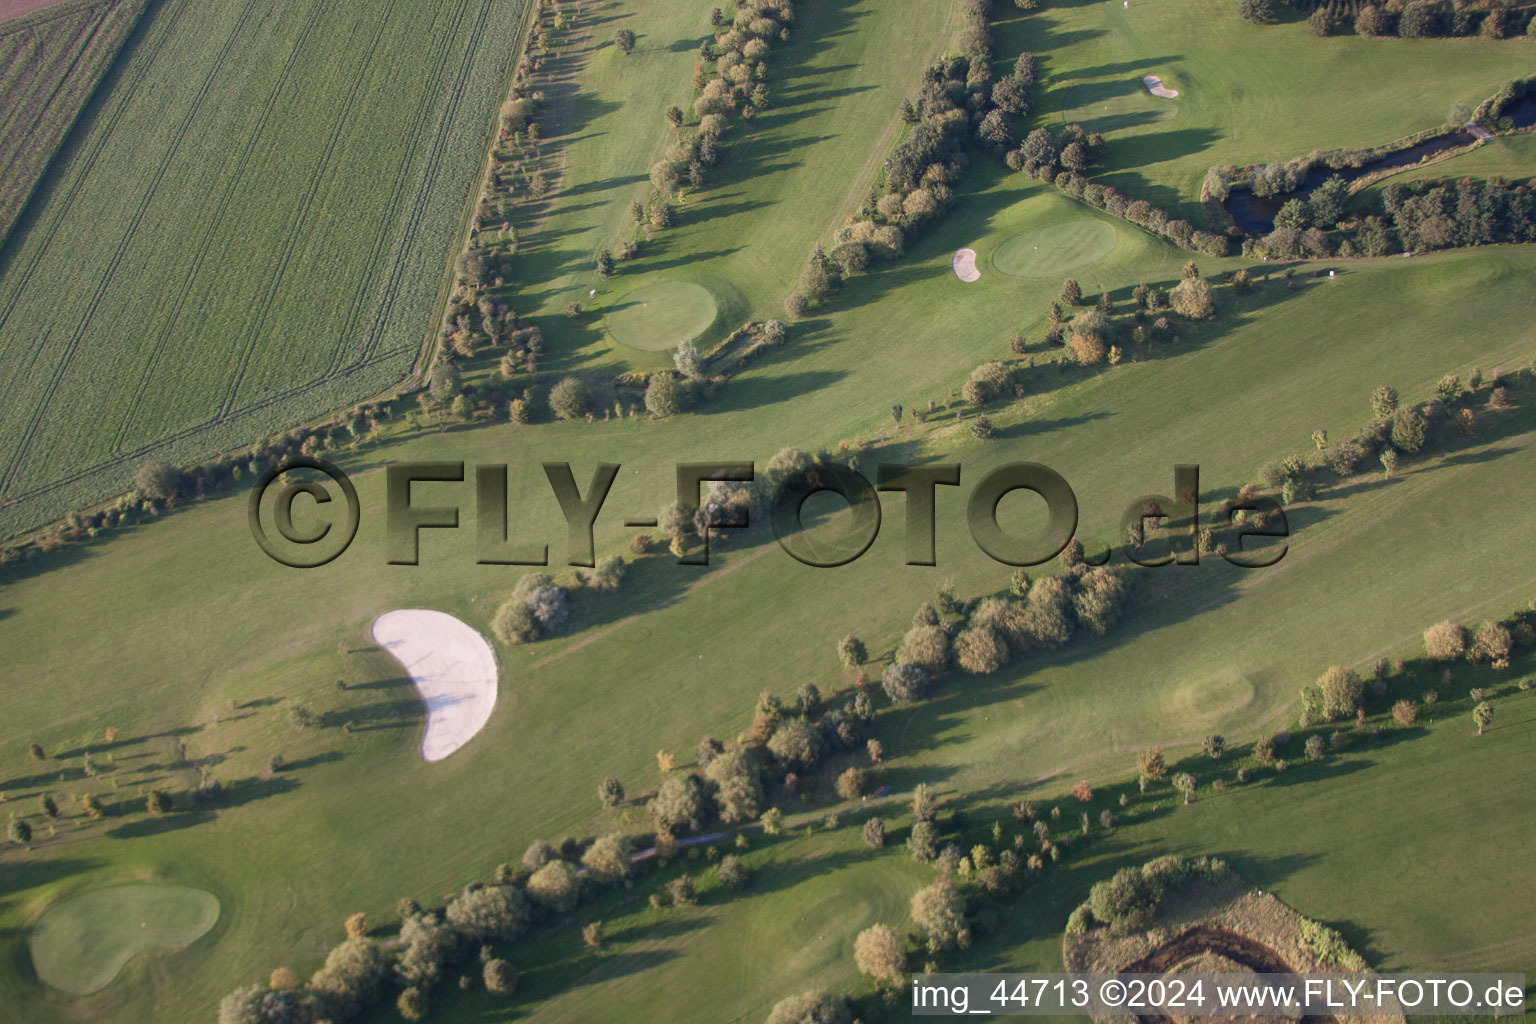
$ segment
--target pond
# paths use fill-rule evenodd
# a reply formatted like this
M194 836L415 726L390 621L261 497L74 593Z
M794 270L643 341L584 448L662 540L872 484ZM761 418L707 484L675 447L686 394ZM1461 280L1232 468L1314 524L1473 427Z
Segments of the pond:
M1224 204L1240 229L1251 235L1264 235L1273 230L1275 217L1282 205L1291 198L1305 198L1328 178L1336 174L1347 182L1365 175L1387 169L1410 166L1447 149L1467 145L1476 138L1469 130L1455 130L1357 167L1346 167L1335 170L1319 163L1308 172L1299 189L1290 193L1262 197L1256 196L1247 188L1233 189ZM1525 97L1522 103L1533 98Z

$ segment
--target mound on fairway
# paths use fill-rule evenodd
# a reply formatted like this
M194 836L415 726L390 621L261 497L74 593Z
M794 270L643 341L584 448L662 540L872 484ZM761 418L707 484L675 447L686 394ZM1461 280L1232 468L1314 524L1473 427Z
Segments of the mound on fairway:
M956 251L952 260L952 270L961 281L968 283L978 280L981 275L976 265L977 253L972 249L966 247Z
M219 899L204 890L183 886L156 884L125 884L90 891L48 908L30 934L30 950L37 978L50 987L79 997L106 988L131 958L143 951L184 948L208 932L220 917Z
M430 763L447 757L470 740L488 721L497 697L497 669L493 649L479 633L452 615L426 609L405 609L386 613L374 620L371 632L377 644L396 658L411 677L427 708L427 726L421 749L422 757Z
M1179 91L1163 86L1161 78L1156 75L1148 75L1143 78L1143 83L1151 94L1163 98L1175 98L1179 96Z
M1008 239L993 253L993 265L1001 273L1017 277L1051 277L1102 258L1114 248L1117 238L1114 228L1102 221L1079 219L1024 233Z
M706 288L694 283L678 281L661 281L643 287L622 298L606 318L608 329L615 339L626 346L648 351L667 351L704 333L716 320L717 308L714 298Z

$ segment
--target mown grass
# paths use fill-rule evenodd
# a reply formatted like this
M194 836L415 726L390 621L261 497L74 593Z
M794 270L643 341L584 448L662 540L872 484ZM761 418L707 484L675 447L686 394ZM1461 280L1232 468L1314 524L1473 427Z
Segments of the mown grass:
M423 344L449 251L518 42L525 4L464 1L443 9L403 4L299 4L271 10L240 0L198 5L159 5L99 103L88 112L40 190L24 231L15 232L0 260L0 385L7 396L0 408L0 529L31 525L127 487L137 463L151 456L186 465L384 389L406 376Z
M1109 2L1076 2L1050 6L1028 21L1023 46L1044 54L1045 118L1104 132L1109 145L1105 167L1092 177L1200 226L1199 188L1209 166L1283 160L1319 149L1370 147L1446 122L1455 103L1471 109L1506 82L1529 73L1530 49L1525 39L1375 40L1347 34L1318 40L1300 18L1262 27L1245 22L1233 5L1216 0L1193 0L1171 4L1141 0L1127 7ZM1155 73L1181 94L1173 100L1150 96L1141 79Z
M4 243L27 200L73 124L142 16L148 0L80 0L56 5L0 24L0 246Z
M1122 313L1136 282L1173 282L1186 255L978 159L955 212L904 260L859 279L698 413L677 418L396 433L383 448L339 457L362 492L363 528L349 553L325 569L297 572L266 561L247 534L243 494L182 511L0 590L0 638L19 686L0 730L9 798L28 810L49 781L24 761L26 743L77 751L114 725L135 742L120 758L129 789L188 776L165 761L172 729L223 778L258 780L215 817L116 818L0 855L15 874L0 915L12 944L51 898L135 870L169 871L218 895L228 911L217 942L123 980L87 1008L107 1019L205 1017L220 994L285 962L307 973L357 909L384 923L401 895L435 902L537 838L587 834L639 818L635 807L599 816L594 785L612 773L636 796L655 784L655 750L691 751L703 732L729 739L745 725L758 690L841 685L833 645L851 631L885 657L916 607L949 578L963 596L999 589L1009 572L977 552L960 521L961 496L992 464L1025 458L1058 468L1077 491L1087 538L1106 538L1131 498L1168 489L1174 462L1199 462L1207 501L1229 495L1260 463L1302 449L1319 426L1345 437L1363 422L1376 383L1422 399L1443 372L1529 364L1536 252L1504 247L1339 265L1335 280L1271 281L1169 344L1132 348L1126 364L1096 373L1037 368L1025 400L990 409L1000 440L982 446L950 412L898 432L888 409L951 399L969 368L1006 352L1014 328L1037 336L1060 281L989 274L966 286L949 269L954 248L974 246L984 267L1010 237L1088 219L1116 233L1113 251L1072 271L1090 297L1107 289ZM1076 777L1123 784L1136 747L1221 732L1243 739L1291 719L1294 692L1330 662L1354 663L1409 649L1429 622L1495 616L1526 600L1536 565L1521 504L1532 484L1533 392L1517 388L1514 410L1484 418L1483 435L1407 460L1391 482L1369 471L1291 512L1292 551L1276 569L1242 574L1216 564L1148 573L1139 609L1111 636L1013 664L993 678L952 680L925 704L882 718L892 807L920 780L966 802L1061 794ZM599 550L619 550L631 533L617 524L671 500L676 461L766 459L783 445L829 446L846 437L884 445L890 461L963 461L965 488L940 493L939 567L908 568L896 503L873 549L844 570L812 570L793 562L760 533L720 544L708 570L644 559L619 596L580 596L571 635L500 654L504 695L489 726L458 755L432 766L417 757L420 722L397 668L365 639L371 618L394 607L440 607L483 629L518 570L474 564L469 487L418 486L420 502L462 502L465 529L424 536L420 567L385 565L381 461L513 461L515 529L563 554L564 529L537 464L544 460L623 464L599 525ZM1434 726L1423 739L1359 749L1327 766L1379 763L1302 786L1263 785L1150 816L1113 837L1137 863L1159 852L1220 853L1306 914L1333 922L1377 962L1416 964L1447 952L1442 929L1455 913L1455 949L1479 950L1519 937L1511 913L1465 914L1468 903L1497 904L1525 866L1511 839L1530 825L1508 750L1529 742L1530 719L1511 697L1490 735L1473 741L1465 722ZM760 884L740 905L716 903L666 919L604 903L583 912L635 931L605 961L580 953L574 929L511 955L532 971L525 1002L494 1007L445 993L440 1019L758 1018L776 998L814 982L852 984L847 943L869 920L901 921L903 900L927 875L898 851L868 859L853 832L858 813L823 838L754 846ZM628 163L576 160L586 141L570 140L562 195L526 251L528 301L547 318L588 287L589 256L617 235L631 194L656 138L636 119L595 113L591 124ZM1111 845L1029 896L1000 939L974 953L1025 966L1058 962L1060 923L1122 848ZM796 175L814 159L845 170L861 155L819 138L750 182L787 232L766 258L787 283L825 222L798 224L825 196ZM665 249L648 273L726 279L758 308L779 286L739 271L752 252L720 254L750 211L736 211L682 249ZM845 77L885 14L854 22L823 49L805 32L776 59L786 93L801 66ZM1381 841L1402 859L1423 851L1418 892L1438 910L1422 919L1368 867ZM14 958L0 963L0 999L42 1020L65 1013ZM573 322L555 359L562 368L619 366L608 341ZM298 700L355 729L295 730L285 706ZM1461 870L1486 815L1504 861ZM796 131L828 136L845 104L816 105ZM301 763L276 785L261 780L272 752ZM687 52L663 47L645 59L680 65L686 88ZM1421 836L1428 808L1453 807L1434 836ZM614 68L607 92L637 96ZM1208 275L1244 264L1200 260Z

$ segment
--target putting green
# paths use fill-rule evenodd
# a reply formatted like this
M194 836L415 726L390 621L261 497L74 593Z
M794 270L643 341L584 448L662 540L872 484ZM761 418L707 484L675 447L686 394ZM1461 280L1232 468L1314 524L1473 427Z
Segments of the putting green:
M697 284L679 281L662 281L639 288L620 299L606 317L607 329L621 344L647 351L667 351L702 334L715 322L717 314L715 299L709 290Z
M1017 277L1049 277L1097 260L1108 254L1115 246L1117 238L1114 228L1100 220L1078 219L1014 236L1004 242L993 254L992 263L1000 273Z
M87 995L108 986L130 959L142 951L184 948L209 931L220 917L220 901L207 891L183 886L155 884L125 884L94 890L68 899L48 909L30 932L30 950L37 977L48 986L73 995Z

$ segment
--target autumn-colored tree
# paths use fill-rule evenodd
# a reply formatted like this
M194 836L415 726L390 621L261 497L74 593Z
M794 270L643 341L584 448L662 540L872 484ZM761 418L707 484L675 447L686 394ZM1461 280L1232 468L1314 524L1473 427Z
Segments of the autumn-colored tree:
M344 931L348 939L358 939L363 938L367 935L366 915L362 912L351 914L344 922Z
M854 951L855 965L860 972L872 978L879 984L894 987L902 985L904 975L905 956L901 938L892 928L882 924L876 924L859 933L855 940Z
M1423 636L1426 653L1431 660L1442 661L1454 660L1462 656L1466 649L1466 631L1462 626L1449 620L1445 620L1427 629Z

